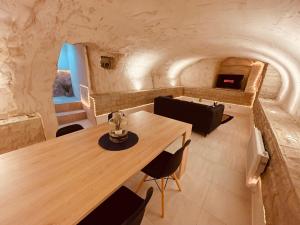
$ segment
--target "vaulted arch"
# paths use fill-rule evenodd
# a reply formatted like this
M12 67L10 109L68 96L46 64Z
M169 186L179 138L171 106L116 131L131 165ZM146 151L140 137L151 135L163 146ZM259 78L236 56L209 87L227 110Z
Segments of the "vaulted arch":
M0 84L1 102L0 113L17 114L38 112L42 115L48 137L52 136L56 126L53 107L51 103L51 86L55 76L56 64L61 44L65 42L74 43L92 43L103 52L118 55L121 63L119 70L112 72L117 77L122 77L126 85L119 88L133 90L153 87L178 85L177 77L184 68L204 58L228 57L232 56L254 58L271 64L282 74L283 86L278 100L287 111L297 116L297 108L300 103L299 79L300 69L299 63L300 59L300 49L299 16L300 5L299 1L262 0L248 1L243 0L233 1L215 1L197 0L183 1L179 0L164 2L152 0L142 2L137 0L123 1L101 1L93 0L83 1L79 0L49 1L30 0L23 2L15 0L1 1L0 34L1 56L1 79ZM100 56L95 52L93 64L98 65ZM111 84L111 92L115 86Z

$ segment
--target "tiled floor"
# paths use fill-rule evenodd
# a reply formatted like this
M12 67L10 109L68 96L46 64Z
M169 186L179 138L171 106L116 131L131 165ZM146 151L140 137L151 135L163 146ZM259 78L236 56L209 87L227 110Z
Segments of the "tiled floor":
M142 225L250 225L251 194L245 185L245 158L250 132L250 120L248 116L236 114L233 120L219 127L205 138L197 133L192 133L192 142L189 151L189 159L187 169L185 174L181 181L183 192L178 192L174 183L170 182L167 188L165 200L165 218L160 218L160 193L154 182L146 182L139 194L144 197L147 187L154 186L154 194L148 205ZM126 182L127 186L134 190L144 174L139 173ZM173 144L171 148L177 144Z

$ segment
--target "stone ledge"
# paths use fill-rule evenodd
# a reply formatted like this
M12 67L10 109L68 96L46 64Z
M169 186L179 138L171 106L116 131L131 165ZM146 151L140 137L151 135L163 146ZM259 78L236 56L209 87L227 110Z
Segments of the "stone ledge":
M300 127L297 123L293 118L293 117L284 111L277 105L272 102L273 101L260 100L263 109L265 113L267 118L270 122L271 129L275 135L280 148L281 153L286 164L292 181L294 184L299 198L300 196Z
M24 115L25 116L18 116L9 118L4 120L0 120L0 136L6 138L1 138L0 143L0 154L1 154L27 146L36 143L40 142L45 140L45 137L41 119L39 115L32 115L28 116Z
M184 90L184 94L185 96L201 98L207 99L224 102L242 105L251 106L255 97L255 94L253 93L237 90L224 89L218 88L197 88L185 87Z
M172 95L176 97L184 95L186 96L207 99L230 103L247 106L251 106L255 95L256 94L237 90L233 90L214 88L195 88L183 87L179 86L181 87L161 88L146 90L136 91L95 94L90 95L94 102L96 116L118 110L123 109L134 107L141 105L152 103L155 97L162 95Z
M262 188L265 210L266 208L266 214L267 224L278 225L296 225L300 224L300 141L299 137L300 131L300 127L292 117L278 106L274 101L260 99L255 101L253 110L254 114L255 124L262 132L265 144L270 156L270 162L265 172L262 176Z
M130 108L146 104L152 103L155 97L162 95L173 95L174 97L181 96L183 92L183 87L175 87L173 88L161 88L149 90L134 91L126 92L119 92L111 93L95 94L91 96L94 99L96 116L107 113L122 109Z

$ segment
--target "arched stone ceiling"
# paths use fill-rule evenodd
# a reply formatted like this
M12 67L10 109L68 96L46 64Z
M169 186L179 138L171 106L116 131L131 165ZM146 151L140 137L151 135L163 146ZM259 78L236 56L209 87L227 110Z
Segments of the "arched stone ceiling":
M51 91L43 94L48 88L50 91L55 74L55 66L60 47L63 42L80 43L84 42L93 43L108 52L116 52L122 54L130 60L135 57L139 59L139 54L150 54L149 58L141 63L150 63L146 73L153 71L164 71L166 76L176 76L187 66L203 58L237 56L254 58L270 63L282 74L284 82L280 100L286 109L292 113L296 113L296 109L299 105L300 43L300 0L174 0L170 1L148 0L129 0L125 1L113 0L0 0L0 73L0 87L1 101L0 112L24 113L36 111L53 119L53 108L44 109L51 103ZM168 66L168 71L160 69Z

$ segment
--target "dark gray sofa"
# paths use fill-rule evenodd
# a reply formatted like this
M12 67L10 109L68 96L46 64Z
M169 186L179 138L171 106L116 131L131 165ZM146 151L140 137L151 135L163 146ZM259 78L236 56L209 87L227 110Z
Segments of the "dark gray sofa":
M197 131L206 135L218 127L221 123L224 110L224 104L219 104L215 106L210 106L197 103L190 102L177 99L172 99L174 98L160 96L154 99L154 113L159 115L189 123L193 125L193 130Z

